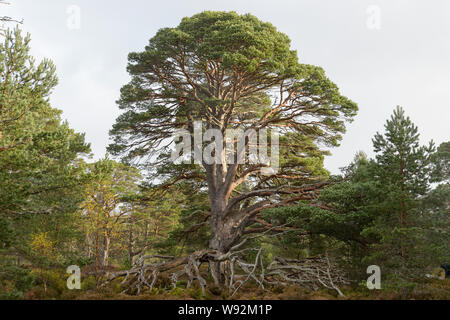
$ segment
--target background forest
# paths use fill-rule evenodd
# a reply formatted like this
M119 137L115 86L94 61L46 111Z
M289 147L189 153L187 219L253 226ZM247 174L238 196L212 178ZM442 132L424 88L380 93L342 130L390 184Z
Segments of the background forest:
M31 38L18 28L5 30L0 47L0 299L235 299L312 299L316 298L385 299L450 299L450 281L441 265L450 264L450 142L421 146L418 129L402 107L396 107L381 132L366 143L374 149L374 159L355 149L355 159L337 175L331 175L323 163L331 147L338 147L347 123L353 120L358 110L356 103L341 95L338 88L319 67L299 63L288 37L255 17L228 12L204 12L183 20L178 27L161 29L150 41L144 52L130 53L128 70L132 80L122 88L118 104L123 112L109 133L113 142L104 158L93 163L84 134L75 132L50 103L50 96L58 81L55 67L50 60L36 61L30 54ZM194 119L203 119L207 128L267 127L280 129L280 172L266 176L250 163L225 168L208 164L175 164L170 159L170 146L164 143L175 130L186 126L193 130ZM381 268L381 290L369 290L366 285L367 267L375 264ZM68 290L66 268L72 265L81 267L81 290ZM232 284L235 271L244 273L244 277ZM328 278L314 275L316 270L329 272ZM173 272L179 272L179 279L173 280ZM144 261L153 261L148 270ZM199 274L190 275L190 268Z

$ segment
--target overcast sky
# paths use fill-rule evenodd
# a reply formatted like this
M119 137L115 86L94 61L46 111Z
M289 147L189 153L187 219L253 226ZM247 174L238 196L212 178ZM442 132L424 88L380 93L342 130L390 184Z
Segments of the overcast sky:
M405 0L368 1L362 0L311 0L307 1L291 0L164 1L124 0L10 0L11 6L0 8L0 15L8 15L25 20L22 28L32 34L32 52L37 58L48 57L55 62L60 82L51 98L52 105L64 111L63 116L76 131L85 132L96 158L102 157L109 142L108 132L120 112L115 103L119 96L119 89L130 80L126 72L127 56L130 51L141 51L159 28L176 26L182 18L206 10L232 10L242 13L250 13L265 21L269 21L292 39L292 47L298 51L300 62L322 66L344 95L358 103L360 110L354 122L350 124L340 147L332 150L333 155L326 160L326 167L334 173L350 162L357 151L362 150L373 156L371 139L377 131L382 131L385 122L396 105L401 105L419 128L423 144L432 139L438 144L449 139L450 99L450 0L421 1Z

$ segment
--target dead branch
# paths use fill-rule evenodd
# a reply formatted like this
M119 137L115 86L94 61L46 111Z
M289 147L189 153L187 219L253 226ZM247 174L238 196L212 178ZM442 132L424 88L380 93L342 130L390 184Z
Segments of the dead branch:
M338 286L340 285L350 284L344 273L339 269L337 265L331 263L328 255L324 255L296 260L297 259L284 259L280 257L275 257L274 261L267 268L268 273L267 278L274 277L281 284L285 285L294 283L316 290L321 286L331 289L336 290L340 296L344 296Z
M0 16L0 23L16 23L21 24L23 23L23 19L22 21L19 21L8 16ZM5 29L4 25L0 25L0 35L3 36L5 35ZM0 5L4 4L6 5L8 5L11 4L5 1L0 1Z

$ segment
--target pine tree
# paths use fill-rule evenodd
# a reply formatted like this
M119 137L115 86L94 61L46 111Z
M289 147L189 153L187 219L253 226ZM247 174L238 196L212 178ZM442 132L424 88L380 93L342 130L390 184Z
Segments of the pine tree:
M209 223L210 235L209 248L221 252L227 252L247 234L270 228L270 224L260 224L260 214L264 209L280 206L306 198L323 186L328 173L323 167L323 159L327 153L320 145L337 146L345 127L345 123L353 118L358 110L356 104L341 94L337 86L327 78L322 68L299 63L297 53L291 49L289 38L269 23L262 22L250 14L240 15L234 12L203 12L189 18L184 18L177 27L160 29L144 51L130 54L128 70L132 77L131 82L122 88L119 106L124 112L118 119L111 132L114 142L108 149L112 154L123 157L124 161L139 160L153 173L154 181L160 181L163 188L184 182L191 184L193 190L207 190L209 199ZM168 155L168 139L179 129L184 128L193 136L194 121L204 121L202 130L215 129L224 135L227 129L280 131L279 170L264 176L260 170L268 166L264 163L257 164L220 161L216 164L209 163L174 165ZM226 154L225 145L219 145L222 154Z
M90 172L93 177L86 189L86 199L81 205L82 212L85 222L86 236L89 241L90 251L94 252L95 262L95 268L109 266L109 261L112 249L123 228L123 221L125 216L131 213L124 202L124 198L136 196L138 189L137 182L141 177L139 171L135 168L104 158L94 163L89 166Z
M1 188L0 197L0 209L3 214L19 216L24 213L49 213L75 210L79 199L78 192L68 194L81 184L83 161L78 157L90 153L90 146L84 142L84 134L75 133L67 123L61 121L61 111L50 106L49 95L57 83L54 66L51 61L45 60L38 64L29 53L30 36L23 37L20 30L16 29L7 33L4 43L0 45L0 181ZM66 192L67 196L61 197L61 192Z
M370 159L360 153L356 156L354 162L343 170L344 176L322 191L317 201L292 207L269 210L264 213L268 219L277 219L281 224L288 223L312 235L321 235L327 237L329 245L327 249L340 248L345 261L350 262L346 270L354 269L356 275L364 276L367 266L373 264L380 266L387 284L395 285L424 275L428 268L436 267L448 259L448 190L444 183L430 192L431 182L444 180L447 161L444 143L435 154L432 141L428 146L420 146L418 129L405 114L403 108L397 107L385 126L385 132L376 134L373 141L376 158ZM338 240L334 245L332 239Z
M386 122L384 135L377 133L373 140L374 151L376 152L377 172L378 178L391 193L391 197L399 204L399 213L400 227L405 228L408 224L408 213L413 203L418 197L426 194L429 189L430 175L432 168L431 155L435 150L433 143L431 141L428 147L423 146L419 146L419 136L418 129L412 122L409 117L406 117L403 109L398 106L391 117L391 119Z
M386 122L384 134L377 133L373 140L374 151L376 152L376 164L373 168L373 179L377 182L380 192L383 196L382 206L376 223L371 231L379 234L381 238L377 251L373 257L373 261L379 260L380 264L385 263L385 269L390 269L397 279L407 278L413 275L417 275L416 271L423 272L421 268L432 261L423 261L429 250L427 236L429 228L425 220L420 214L420 205L423 198L430 189L430 185L432 169L432 155L435 150L433 142L430 142L428 146L420 146L418 129L406 115L402 107L397 107L390 119Z
M0 250L0 265L7 270L10 259L26 256L29 261L33 261L31 246L33 242L32 234L48 234L49 238L62 253L66 250L73 237L73 214L78 209L78 205L83 199L83 186L88 177L85 173L85 163L80 157L90 152L90 146L85 143L84 135L77 133L61 120L61 111L50 106L49 97L57 82L54 65L47 59L38 64L30 54L30 36L23 36L19 29L6 32L4 41L0 45ZM8 273L5 278L14 276Z

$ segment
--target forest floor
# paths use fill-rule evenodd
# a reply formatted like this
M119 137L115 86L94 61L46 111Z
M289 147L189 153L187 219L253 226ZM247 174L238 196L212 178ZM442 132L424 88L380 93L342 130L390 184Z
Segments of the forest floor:
M195 283L188 289L184 281L179 281L177 289L172 288L169 281L162 280L152 291L146 289L139 295L132 295L120 293L123 289L120 285L120 281L115 281L103 288L97 288L98 281L92 276L82 279L81 290L68 290L66 284L67 275L60 272L46 273L45 288L42 279L37 279L35 287L24 294L24 299L31 300L450 300L450 277L444 280L434 279L423 279L417 282L408 284L401 288L383 288L379 290L368 290L363 284L340 288L346 297L339 296L336 291L323 288L316 290L312 290L296 286L283 287L283 286L267 288L263 290L256 285L250 282L244 286L233 296L227 289L209 285L206 291L206 295L203 297L201 288Z

